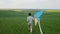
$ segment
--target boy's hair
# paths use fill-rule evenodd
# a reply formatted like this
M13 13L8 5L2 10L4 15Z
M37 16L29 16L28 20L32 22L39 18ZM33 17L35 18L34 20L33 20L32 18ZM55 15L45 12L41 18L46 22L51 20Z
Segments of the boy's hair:
M27 14L30 16L31 16L31 13Z

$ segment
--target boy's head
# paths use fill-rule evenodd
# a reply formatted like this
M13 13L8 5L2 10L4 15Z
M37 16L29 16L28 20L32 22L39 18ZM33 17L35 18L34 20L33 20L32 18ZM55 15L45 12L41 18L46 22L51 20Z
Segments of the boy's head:
M31 13L27 14L30 16L31 16Z

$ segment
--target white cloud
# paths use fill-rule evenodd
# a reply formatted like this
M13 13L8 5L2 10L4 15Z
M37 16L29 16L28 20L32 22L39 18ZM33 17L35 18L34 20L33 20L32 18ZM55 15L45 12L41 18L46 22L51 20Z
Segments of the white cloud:
M0 0L0 9L60 9L60 1L59 3L60 0Z

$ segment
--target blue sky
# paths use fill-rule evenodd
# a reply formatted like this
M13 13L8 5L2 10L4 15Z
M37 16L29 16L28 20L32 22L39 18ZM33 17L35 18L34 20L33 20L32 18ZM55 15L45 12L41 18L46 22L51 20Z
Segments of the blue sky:
M0 9L60 9L60 0L0 0Z

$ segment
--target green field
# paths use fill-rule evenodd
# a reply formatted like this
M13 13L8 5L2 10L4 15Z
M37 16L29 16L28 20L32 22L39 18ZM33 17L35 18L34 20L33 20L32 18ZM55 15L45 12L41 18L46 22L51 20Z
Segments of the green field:
M31 12L33 14L37 11L27 11L29 10L25 11L27 10L23 11L19 12L20 11L16 12L18 11L6 10L0 10L0 34L29 34L28 29L28 27L26 19L28 13ZM60 9L58 12L51 12L53 11L49 12L51 11L47 12L44 12L42 16L41 17L41 23L42 29L44 34L60 34L60 11L59 13ZM33 34L40 34L39 27L38 29L38 24L36 27L33 22ZM32 16L33 16L33 15L32 14Z

